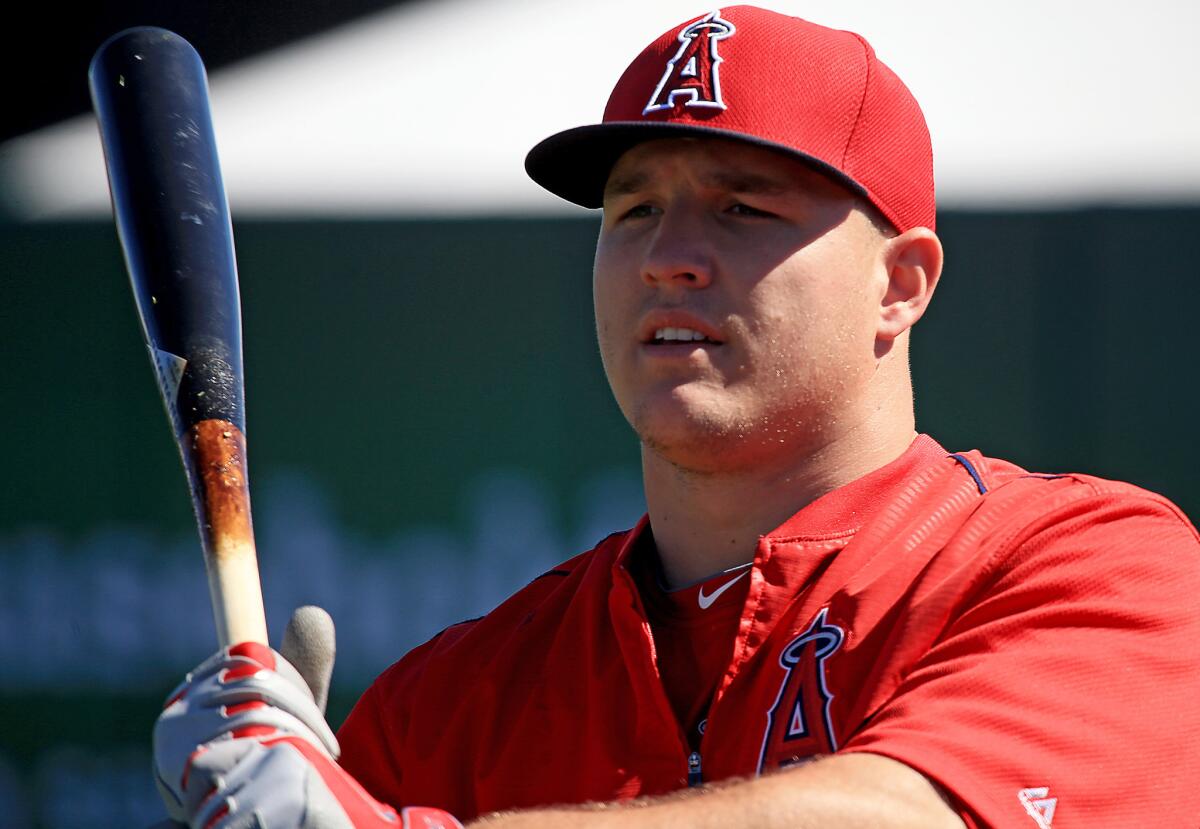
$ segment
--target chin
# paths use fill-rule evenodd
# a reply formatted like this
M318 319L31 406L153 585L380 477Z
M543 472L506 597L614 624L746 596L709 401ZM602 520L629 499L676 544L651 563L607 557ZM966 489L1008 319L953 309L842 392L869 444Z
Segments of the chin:
M741 420L710 409L699 409L681 406L676 401L676 405L648 406L630 421L644 448L679 466L700 471L714 471L726 468L731 460L745 452L748 434L753 434Z
M639 436L656 436L656 440L687 440L690 436L729 430L723 425L733 420L726 401L718 399L710 390L687 385L677 385L655 390L652 394L643 395L631 407L621 406L628 420Z
M641 436L643 455L648 452L675 467L693 474L710 475L735 472L741 469L755 466L756 453L744 440L733 437L707 434L676 438L653 435Z
M715 401L708 395L703 406L698 396L689 397L675 394L668 399L644 404L630 421L644 448L656 454L676 466L698 472L731 472L739 469L773 465L787 457L809 450L822 436L821 417L813 409L799 406L789 410L746 411L733 405L731 401Z

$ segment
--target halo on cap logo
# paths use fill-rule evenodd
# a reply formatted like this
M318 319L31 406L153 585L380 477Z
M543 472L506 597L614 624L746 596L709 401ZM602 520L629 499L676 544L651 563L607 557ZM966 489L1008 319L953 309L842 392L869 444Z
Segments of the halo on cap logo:
M677 38L682 45L669 61L665 71L642 114L673 109L680 98L687 107L703 107L724 110L726 106L721 97L719 78L719 65L723 61L718 52L718 42L734 34L736 30L732 24L720 17L719 9L681 29Z

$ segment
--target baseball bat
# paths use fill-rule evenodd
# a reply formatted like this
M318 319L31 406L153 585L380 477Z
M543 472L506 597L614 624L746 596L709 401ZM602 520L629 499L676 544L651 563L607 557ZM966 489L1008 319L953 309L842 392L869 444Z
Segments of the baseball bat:
M89 67L89 83L105 156L115 221L145 341L183 462L199 529L220 647L243 641L267 642L267 631L253 535L247 474L240 302L231 221L220 169L209 103L207 77L199 54L183 37L161 28L140 27L116 33L99 47Z

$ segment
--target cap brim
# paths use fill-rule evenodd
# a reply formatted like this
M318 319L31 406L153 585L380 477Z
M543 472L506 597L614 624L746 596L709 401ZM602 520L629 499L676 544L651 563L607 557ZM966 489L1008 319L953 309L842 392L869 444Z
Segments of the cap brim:
M533 147L526 156L525 167L528 174L535 182L561 198L587 208L602 207L604 189L613 166L626 151L640 143L659 138L704 137L729 139L775 151L804 162L860 195L873 201L864 187L828 163L790 147L734 131L689 124L688 123L640 122L610 122L573 128L550 136Z

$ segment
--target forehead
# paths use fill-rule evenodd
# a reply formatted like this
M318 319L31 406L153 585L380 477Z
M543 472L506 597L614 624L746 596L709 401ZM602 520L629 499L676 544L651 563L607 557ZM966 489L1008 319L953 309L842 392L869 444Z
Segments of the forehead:
M655 139L638 144L621 155L610 172L604 194L606 199L678 180L687 180L708 188L745 192L796 193L840 199L857 197L852 191L797 159L773 150L719 137Z

